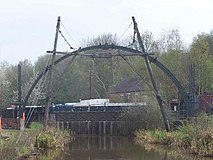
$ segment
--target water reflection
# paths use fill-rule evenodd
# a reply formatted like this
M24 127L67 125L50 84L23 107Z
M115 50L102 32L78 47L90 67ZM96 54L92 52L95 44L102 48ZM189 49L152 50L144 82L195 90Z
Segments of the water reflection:
M55 156L50 159L61 160L183 160L187 159L191 160L195 160L202 159L197 157L189 155L183 157L179 154L171 154L166 150L161 148L156 150L148 145L139 145L135 144L134 139L130 137L108 136L78 136L80 137L75 137L75 138L71 143L67 145L64 150L60 152ZM54 153L53 152L49 155L53 155ZM207 160L203 158L202 160Z
M65 154L63 158L65 159L76 160L135 160L148 159L152 155L152 159L156 159L160 160L159 158L159 154L153 151L147 152L139 146L135 145L133 139L129 137L125 137L99 136L92 136L90 137L76 137L74 141L69 145L69 151L67 155ZM162 160L164 159L164 156L162 156Z

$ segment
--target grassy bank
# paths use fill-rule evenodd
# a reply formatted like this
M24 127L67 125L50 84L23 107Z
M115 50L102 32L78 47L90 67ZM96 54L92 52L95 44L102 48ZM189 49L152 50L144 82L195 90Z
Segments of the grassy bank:
M191 153L196 154L203 156L213 157L213 115L209 116L205 115L200 115L200 116L183 126L178 128L175 131L167 132L165 130L145 131L137 131L135 134L137 138L137 141L145 141L150 143L159 144L169 145L169 146L178 148L187 152L187 153Z
M69 135L67 132L56 129L51 127L47 131L43 131L43 126L39 123L32 123L31 127L26 129L24 132L22 132L18 130L3 130L0 135L0 156L1 154L0 160L2 159L5 160L18 159L18 157L27 157L30 155L38 154L40 150L41 151L52 148L63 147L64 143L69 139Z

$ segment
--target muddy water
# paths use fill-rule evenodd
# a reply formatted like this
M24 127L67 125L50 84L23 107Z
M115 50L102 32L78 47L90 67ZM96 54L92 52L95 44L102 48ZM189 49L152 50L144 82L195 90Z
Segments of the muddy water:
M142 145L136 144L133 138L129 137L109 136L80 136L74 138L74 140L65 147L64 150L52 151L41 157L37 159L46 160L44 159L63 160L201 160L199 159L206 160L210 160L192 155L182 154L177 152L164 146L155 146L146 144Z

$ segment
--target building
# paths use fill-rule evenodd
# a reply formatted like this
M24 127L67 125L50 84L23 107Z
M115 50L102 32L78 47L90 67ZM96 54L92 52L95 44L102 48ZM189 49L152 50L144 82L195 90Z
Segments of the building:
M200 95L199 98L199 105L201 110L208 113L213 113L213 95Z
M113 87L112 91L109 95L109 98L111 102L129 103L135 103L142 102L146 102L147 97L145 93L145 88L143 84L142 83L140 78L135 78L135 77L133 78L129 78L124 80L119 83L114 87Z

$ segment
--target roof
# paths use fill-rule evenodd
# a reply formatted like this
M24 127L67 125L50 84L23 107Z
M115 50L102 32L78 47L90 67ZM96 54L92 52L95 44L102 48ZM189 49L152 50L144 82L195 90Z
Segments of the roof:
M137 92L144 91L144 87L141 82L140 78L137 78L136 77L132 78L126 79L117 84L113 89L112 93L124 93Z

